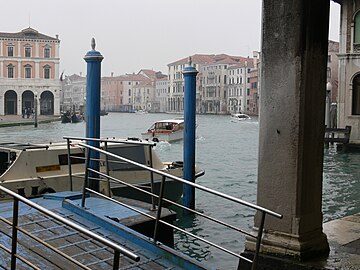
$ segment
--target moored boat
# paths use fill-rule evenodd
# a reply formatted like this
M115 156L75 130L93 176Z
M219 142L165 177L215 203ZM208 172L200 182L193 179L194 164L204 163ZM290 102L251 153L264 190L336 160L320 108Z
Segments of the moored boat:
M184 120L181 118L177 118L175 119L163 120L155 122L147 131L147 132L141 134L143 139L155 141L163 141L172 142L176 141L181 140L183 139L184 127Z
M42 194L70 190L81 190L83 185L85 158L85 149L77 144L76 140L70 140L69 150L66 142L43 144L0 143L0 184L5 187L27 197L37 196ZM125 158L167 173L175 176L182 177L183 169L180 162L162 162L152 147L154 143L129 140L114 139L106 142L108 151ZM152 176L146 171L142 169L126 163L120 163L110 159L105 163L105 157L100 156L100 165L101 171L109 171L110 176L116 177L130 184L137 185L144 188L150 187L150 180L153 176L154 188L157 189L161 181L161 177L155 174ZM167 196L173 200L178 200L182 194L182 184L175 183L171 183ZM126 195L126 186L113 183L110 187L113 194ZM195 173L199 176L202 175L203 171L197 168ZM129 197L136 198L135 194L129 194ZM106 189L105 184L100 188ZM101 145L104 149L104 141ZM68 156L68 150L70 153L70 159ZM71 177L69 177L69 171L71 171ZM69 168L69 159L71 164Z

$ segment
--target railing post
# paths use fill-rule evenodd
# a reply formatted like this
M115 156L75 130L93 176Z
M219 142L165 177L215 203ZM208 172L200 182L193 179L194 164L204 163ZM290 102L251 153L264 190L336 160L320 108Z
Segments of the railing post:
M15 270L16 268L16 262L17 244L17 234L18 218L19 204L19 200L16 198L14 198L13 213L12 232L12 240L11 259L11 270Z
M105 154L105 160L106 170L106 174L109 175L109 163L108 156L109 155ZM107 183L108 193L108 197L111 198L111 193L110 180L111 179L107 178ZM108 152L108 146L107 141L103 142L105 143L105 151Z
M256 243L256 247L253 261L251 270L256 270L257 268L258 260L258 256L260 249L262 237L263 230L264 226L265 218L266 213L262 211L261 212L260 224L258 230L258 234Z
M120 252L116 250L114 250L114 255L113 266L113 270L118 270L120 265Z
M154 172L150 171L151 190L151 193L154 194L154 178L153 173ZM150 167L152 168L153 163L152 156L152 145L149 145L149 153ZM154 196L151 196L152 208L151 210L155 210L156 208L155 204L155 200Z
M158 235L159 226L161 217L162 206L163 192L164 194L165 181L166 177L164 176L162 176L162 179L159 194L158 203L158 207L155 224L154 233L154 242L156 243Z
M198 71L192 66L191 59L190 57L188 66L184 69L183 73L184 79L184 147L183 151L184 161L184 173L183 177L184 179L193 183L195 182L195 140L196 118L196 78ZM195 187L185 184L183 188L183 205L191 209L195 209Z
M86 153L85 170L84 182L83 186L82 197L81 207L85 207L85 206L86 188L88 187L88 183L89 171L88 171L90 160L90 153L91 149L90 148L86 148Z
M67 138L67 144L68 160L68 164L69 174L70 188L71 192L73 189L72 172L71 162L70 149L70 140L71 139Z

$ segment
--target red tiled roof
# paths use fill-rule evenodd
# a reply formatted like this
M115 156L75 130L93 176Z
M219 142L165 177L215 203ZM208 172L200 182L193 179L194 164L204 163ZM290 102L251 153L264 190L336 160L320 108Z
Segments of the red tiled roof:
M136 74L132 73L134 74L128 74L124 75L126 76L125 80L128 81L147 81L150 79L145 76L141 74Z
M196 54L191 56L192 63L197 64L206 64L213 63L214 61L214 55L206 55ZM169 64L167 65L169 66L176 65L187 64L189 60L189 57L187 57Z
M192 63L197 64L213 64L217 63L224 64L235 64L240 63L240 64L244 63L247 59L249 63L253 60L251 58L247 58L239 56L230 56L225 54L221 54L215 55L214 54L208 55L194 54L196 55L191 56ZM187 64L189 60L189 57L187 57L172 63L168 64L168 66Z

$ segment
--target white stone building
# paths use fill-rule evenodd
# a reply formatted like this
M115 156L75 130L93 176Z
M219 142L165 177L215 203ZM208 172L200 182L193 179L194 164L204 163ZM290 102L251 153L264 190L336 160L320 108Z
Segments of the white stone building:
M0 115L10 114L21 115L25 109L37 111L38 114L47 115L60 115L60 106L59 55L59 47L60 41L57 35L55 38L42 34L35 30L29 27L17 33L8 33L0 32ZM35 98L39 98L38 107L34 109Z
M62 79L61 96L61 111L81 111L86 104L86 77L80 75L74 74L70 76L66 76Z
M338 56L339 60L338 107L338 127L343 129L346 125L352 127L350 139L350 143L356 144L360 144L360 2L358 1L339 0L335 1L341 4L341 20L339 53Z
M167 110L167 98L169 94L169 82L167 77L166 77L156 80L155 92L156 96L155 95L155 100L159 105L159 111L157 112L166 112Z

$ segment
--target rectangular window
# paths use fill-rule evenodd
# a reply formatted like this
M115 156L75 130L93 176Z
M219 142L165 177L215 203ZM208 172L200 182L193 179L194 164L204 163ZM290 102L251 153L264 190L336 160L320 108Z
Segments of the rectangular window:
M50 58L50 48L45 48L44 51L44 58Z
M12 56L10 57L14 56L13 53L14 47L10 46L8 48L8 56Z
M25 50L25 57L31 57L31 47L26 47Z

